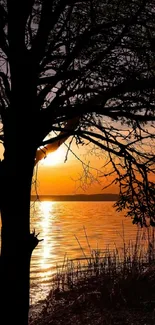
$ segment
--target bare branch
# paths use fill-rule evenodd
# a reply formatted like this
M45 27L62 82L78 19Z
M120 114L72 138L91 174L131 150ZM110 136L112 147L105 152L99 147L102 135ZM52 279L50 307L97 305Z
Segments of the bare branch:
M53 0L47 0L42 3L41 19L40 22L38 32L32 44L32 54L35 58L36 62L40 62L44 55L46 46L47 46L47 41L51 30L57 22L66 5L66 1L64 1L60 0L55 9L53 11Z

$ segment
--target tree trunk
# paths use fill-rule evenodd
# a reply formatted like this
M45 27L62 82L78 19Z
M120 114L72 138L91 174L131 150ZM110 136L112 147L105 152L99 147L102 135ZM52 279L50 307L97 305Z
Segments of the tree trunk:
M16 164L14 164L9 154L7 158L7 149L6 152L6 156L4 162L4 177L1 213L2 222L1 241L1 281L0 294L1 298L0 307L0 324L3 325L5 324L28 325L29 297L29 288L30 266L30 262L32 251L35 246L33 242L34 237L30 233L30 202L31 184L34 162L34 156L30 151L30 146L28 147L27 158L24 153L25 148L19 152L18 156L14 157ZM22 165L21 163L21 159L26 159Z
M30 262L32 251L37 243L36 237L30 234L30 202L31 184L33 172L35 155L37 147L36 145L37 121L37 89L35 65L30 53L26 50L22 32L18 41L16 33L20 34L20 28L16 29L18 24L11 11L10 12L9 39L11 86L10 102L5 114L4 127L4 145L5 149L4 156L4 175L2 184L0 185L2 189L2 200L1 213L2 222L1 241L1 263L0 314L0 325L16 324L17 325L28 325L29 295Z

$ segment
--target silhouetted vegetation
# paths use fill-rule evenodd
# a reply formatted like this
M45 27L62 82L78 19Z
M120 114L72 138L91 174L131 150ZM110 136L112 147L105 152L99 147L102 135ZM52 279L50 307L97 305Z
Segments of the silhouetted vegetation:
M0 115L1 121L0 140L4 148L4 158L1 164L1 216L2 222L1 241L1 261L0 324L12 323L27 325L29 306L29 285L30 263L32 252L38 241L36 235L30 233L30 203L32 179L35 165L50 152L57 149L66 139L70 138L67 154L73 142L79 145L90 144L93 152L94 146L107 154L102 176L113 176L113 182L118 184L120 191L120 198L118 202L118 209L128 209L128 215L132 218L133 222L142 226L155 225L155 192L154 183L151 177L154 172L154 122L155 118L154 93L155 78L154 73L155 36L154 25L155 16L154 9L154 1L140 0L123 1L113 0L105 2L100 0L21 0L2 0L0 4ZM85 185L90 176L89 166L84 165L84 176L82 180ZM9 307L10 312L6 313L5 308L8 297L8 292L12 292L13 298Z
M140 325L149 324L153 324L154 320L155 298L155 252L154 231L151 233L145 232L145 237L143 232L138 231L135 242L123 243L122 249L115 248L112 252L108 249L104 251L100 250L92 250L91 256L83 257L83 259L71 260L64 260L64 263L57 269L57 273L52 281L53 287L49 295L43 304L41 312L34 317L30 318L30 324L44 325L52 323L57 324L71 324L75 322L78 324L104 324L135 324Z

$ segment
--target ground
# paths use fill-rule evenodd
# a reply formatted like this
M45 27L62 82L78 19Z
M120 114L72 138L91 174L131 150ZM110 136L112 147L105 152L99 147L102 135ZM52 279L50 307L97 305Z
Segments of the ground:
M148 302L139 306L135 306L131 307L124 304L124 307L118 303L114 307L110 306L104 305L101 292L99 291L88 291L80 293L79 290L71 290L67 292L63 292L55 293L51 292L49 296L44 303L43 308L39 315L36 315L35 318L31 317L29 325L47 325L51 324L56 325L100 325L104 324L105 325L155 325L155 309L154 303Z

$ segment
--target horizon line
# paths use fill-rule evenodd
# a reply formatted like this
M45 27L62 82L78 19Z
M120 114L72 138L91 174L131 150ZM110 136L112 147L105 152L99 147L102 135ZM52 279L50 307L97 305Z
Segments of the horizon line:
M119 195L114 193L108 193L88 194L84 194L80 193L82 194L66 194L54 195L48 194L34 195L36 194L31 195L31 199L35 199L46 200L48 199L58 201L88 201L113 201L117 200Z

